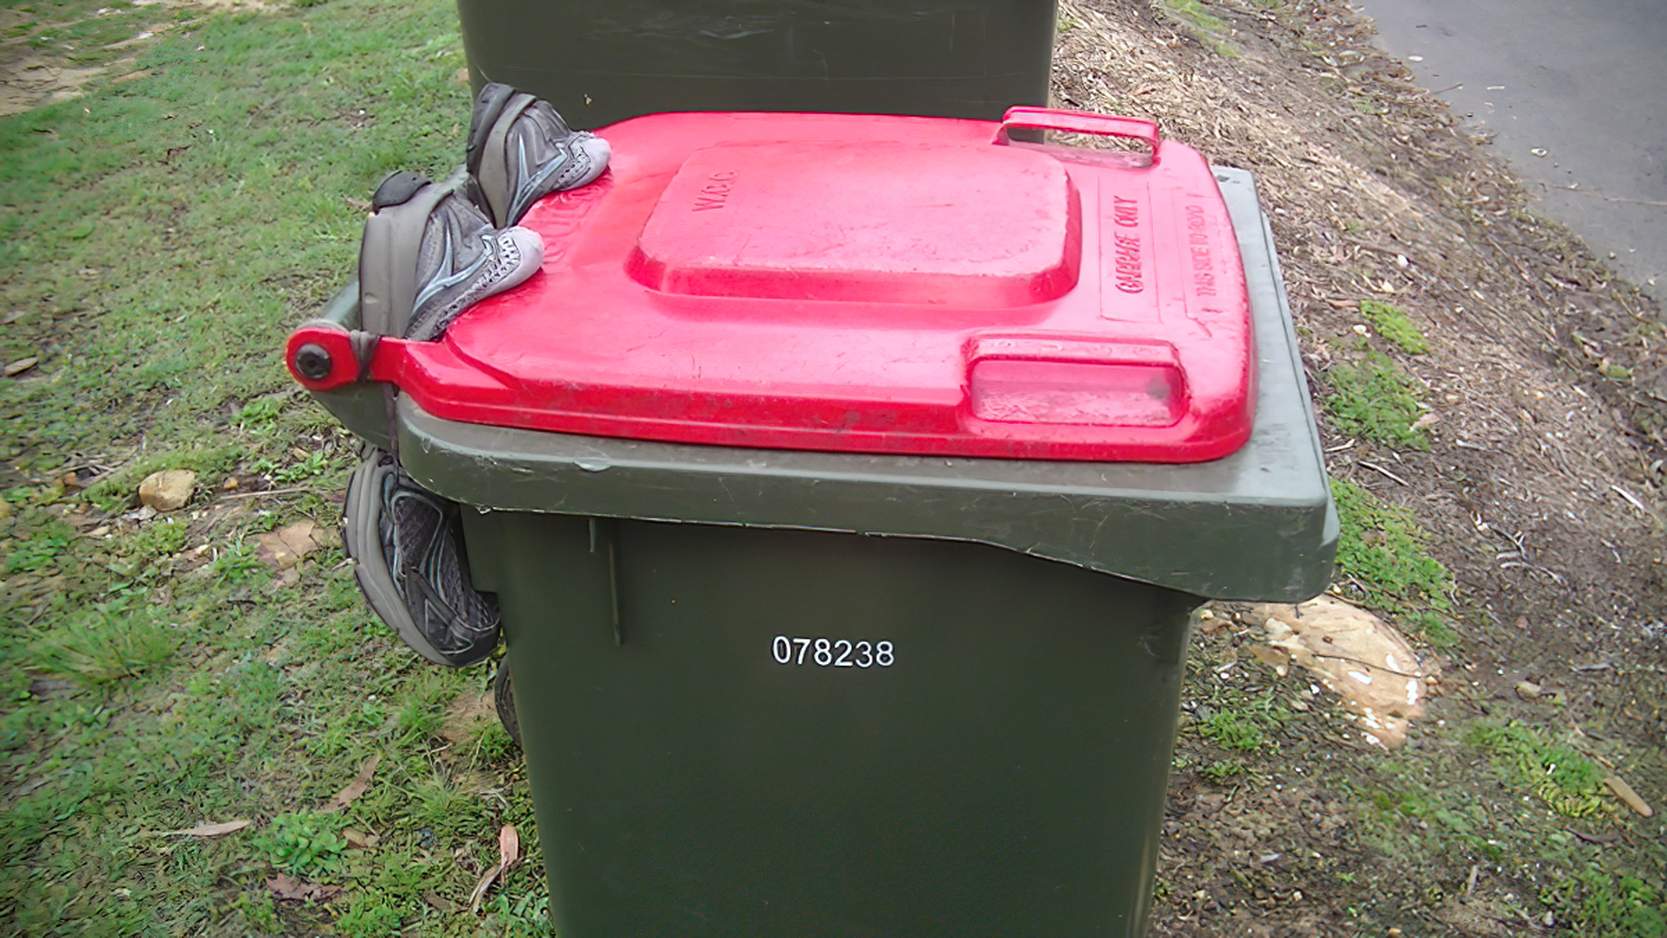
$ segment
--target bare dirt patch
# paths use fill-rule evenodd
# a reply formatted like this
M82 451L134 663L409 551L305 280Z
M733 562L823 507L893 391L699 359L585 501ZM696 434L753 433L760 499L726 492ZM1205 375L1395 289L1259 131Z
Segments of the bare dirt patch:
M16 9L0 9L0 66L0 117L79 97L89 85L107 76L119 82L133 75L132 66L136 54L159 37L196 21L192 18L172 18L180 9L205 14L217 12L271 12L281 7L258 0L137 0L130 4L90 9L83 15L47 21ZM131 35L90 49L54 37L96 19L132 22Z
M105 73L104 67L75 67L54 56L42 54L20 44L0 46L0 99L0 115L19 113L36 107L71 99L80 95L88 82Z
M1154 931L1160 934L1212 935L1378 933L1492 935L1545 927L1538 898L1549 888L1550 866L1498 846L1516 834L1535 844L1568 836L1553 819L1531 829L1520 797L1458 729L1476 721L1517 719L1575 739L1587 755L1659 762L1667 715L1667 569L1664 565L1662 459L1667 456L1664 332L1647 301L1559 226L1532 216L1523 187L1403 66L1374 47L1371 25L1341 2L1063 0L1054 92L1058 106L1148 116L1219 163L1253 169L1275 233L1312 383L1322 400L1370 354L1392 360L1423 412L1402 444L1346 435L1322 416L1330 472L1411 513L1431 535L1430 551L1453 572L1458 647L1428 656L1443 666L1439 692L1402 753L1371 753L1337 714L1335 700L1251 657L1259 620L1206 629L1186 694L1190 714L1178 750ZM1362 313L1362 300L1394 305L1427 341L1390 346ZM1522 700L1512 689L1523 680L1564 689L1558 701ZM1647 827L1620 838L1647 851ZM1627 825L1607 801L1601 824ZM1659 857L1641 874L1660 882ZM1608 863L1621 848L1586 855Z

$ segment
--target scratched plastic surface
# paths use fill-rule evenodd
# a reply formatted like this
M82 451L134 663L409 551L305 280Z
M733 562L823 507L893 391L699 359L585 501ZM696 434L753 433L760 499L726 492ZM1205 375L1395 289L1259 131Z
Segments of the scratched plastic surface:
M396 380L428 413L452 420L585 434L748 447L1058 459L1188 462L1218 458L1237 450L1251 434L1252 351L1243 271L1220 191L1204 158L1186 146L1164 140L1149 159L1125 152L1007 143L996 122L838 115L680 114L637 118L602 129L616 153L610 171L593 186L547 198L523 220L546 239L542 273L464 314L440 343L408 346ZM1035 110L1044 126L1073 117Z

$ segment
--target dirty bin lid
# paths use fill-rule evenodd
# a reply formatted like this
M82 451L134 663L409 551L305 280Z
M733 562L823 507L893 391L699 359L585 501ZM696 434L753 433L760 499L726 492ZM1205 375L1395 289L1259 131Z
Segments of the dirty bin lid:
M1004 124L932 118L794 114L664 114L632 119L602 130L615 151L610 171L593 185L545 199L522 220L547 243L542 273L463 314L439 343L405 343L397 383L425 412L454 421L592 435L741 447L1044 459L1181 463L1218 459L1240 448L1252 432L1252 341L1244 274L1230 220L1210 167L1193 149L1160 139L1148 121L1016 108ZM1038 145L1009 141L1019 126L1135 138L1139 152Z
M480 509L972 541L1206 597L1287 602L1308 599L1329 582L1338 531L1297 342L1266 217L1248 172L1216 168L1244 266L1255 333L1255 423L1249 442L1226 458L1183 464L1103 461L1014 459L727 447L510 428L436 417L405 393L397 397L392 420L379 385L349 381L316 396L359 435L386 447L390 430L397 433L402 466L419 484L444 497ZM349 285L326 309L311 331L321 341L331 329L344 339L360 326L356 289Z

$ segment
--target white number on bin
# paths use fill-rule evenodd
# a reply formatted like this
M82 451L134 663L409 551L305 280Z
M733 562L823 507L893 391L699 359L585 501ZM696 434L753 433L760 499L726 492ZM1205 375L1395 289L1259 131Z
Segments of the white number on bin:
M801 637L779 635L772 638L771 651L773 660L779 665L866 669L873 667L891 667L895 661L894 642Z

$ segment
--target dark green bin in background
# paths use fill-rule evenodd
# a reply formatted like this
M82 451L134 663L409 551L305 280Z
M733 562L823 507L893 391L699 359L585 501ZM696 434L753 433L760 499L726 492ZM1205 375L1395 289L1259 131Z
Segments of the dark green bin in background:
M1055 0L458 0L463 40L476 88L486 80L510 84L550 100L575 126L594 127L642 114L673 111L740 110L913 114L995 120L1012 104L1046 104L1055 18Z
M1217 171L1245 265L1257 348L1255 432L1242 450L1218 461L1181 465L1022 461L729 449L507 429L435 419L401 395L396 416L403 465L418 482L463 504L473 582L500 597L556 932L564 938L615 936L853 938L1137 936L1146 928L1191 610L1207 598L1299 601L1322 591L1330 577L1337 525L1270 233L1247 172ZM891 665L849 669L778 664L781 638L889 641ZM359 389L318 395L351 428L370 439L385 435L386 413ZM351 329L359 322L350 290L325 315Z

